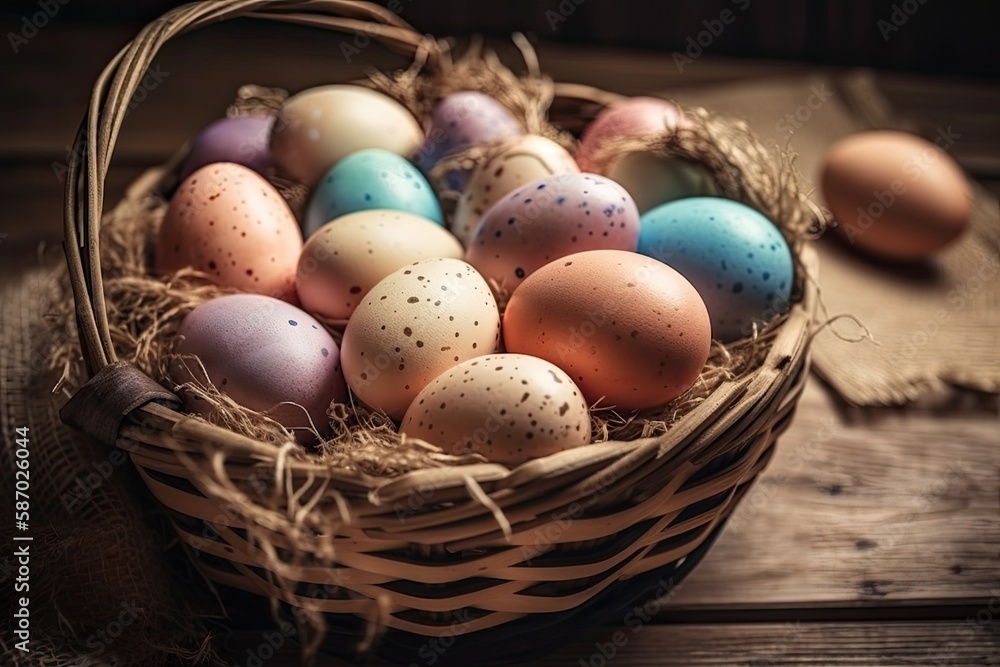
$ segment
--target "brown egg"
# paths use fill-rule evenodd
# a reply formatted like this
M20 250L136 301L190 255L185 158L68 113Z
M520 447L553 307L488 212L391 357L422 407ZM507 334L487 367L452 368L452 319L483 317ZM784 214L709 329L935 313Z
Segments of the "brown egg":
M967 180L953 159L946 153L953 139L945 132L932 143L910 134L892 131L871 131L848 136L837 143L827 152L822 170L821 185L824 198L836 221L835 231L851 245L874 256L895 261L913 261L925 259L954 241L968 226L971 195Z
M566 371L592 405L602 398L600 406L614 406L623 411L661 406L682 393L696 381L708 358L711 342L711 329L707 307L693 286L674 269L652 258L621 250L595 250L568 255L543 267L527 278L514 292L503 316L503 335L507 351L541 357Z

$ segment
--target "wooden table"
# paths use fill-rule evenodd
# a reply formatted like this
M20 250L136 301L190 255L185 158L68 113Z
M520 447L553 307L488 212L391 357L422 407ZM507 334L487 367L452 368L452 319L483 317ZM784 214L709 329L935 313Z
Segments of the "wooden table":
M1000 434L997 396L957 395L909 409L852 409L844 406L815 378L809 383L792 427L781 440L773 463L739 508L713 550L649 626L617 636L613 627L589 634L541 664L564 665L900 665L1000 665ZM4 64L0 137L0 280L12 280L32 262L39 244L61 241L61 164L97 73L135 28L65 28L53 23ZM112 203L143 168L158 163L223 110L238 85L249 81L294 89L357 77L362 67L345 63L328 36L305 30L288 31L246 23L180 39L159 58L162 76L126 121L110 176L108 201ZM805 65L700 59L680 75L667 55L547 46L539 49L543 66L558 80L588 83L624 92L695 90L705 85L817 72ZM965 141L955 157L994 192L1000 192L1000 84L876 72L878 88L926 131L959 118L974 140ZM233 649L260 644L260 635L243 632L221 640ZM400 62L372 47L365 62L386 68ZM296 650L286 646L280 656L292 661Z

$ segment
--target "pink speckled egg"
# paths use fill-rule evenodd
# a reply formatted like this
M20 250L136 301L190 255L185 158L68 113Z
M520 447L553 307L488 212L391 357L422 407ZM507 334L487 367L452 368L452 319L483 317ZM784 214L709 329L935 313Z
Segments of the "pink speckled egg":
M636 251L640 231L638 211L629 194L618 184L604 177L591 174L567 173L545 177L520 187L495 204L485 213L467 247L466 260L485 276L511 293L528 276L550 262L567 255L588 250L607 249Z
M312 317L300 309L277 299L261 295L239 294L222 296L203 303L187 315L180 330L182 339L176 350L180 355L196 355L207 374L207 379L193 359L183 356L175 366L174 380L183 381L210 382L240 405L263 412L295 432L300 441L310 441L313 426L323 436L330 432L326 413L331 401L345 402L346 388L341 368L339 348L328 332ZM182 391L187 410L208 416L212 408L191 393Z
M287 300L294 299L295 271L303 243L300 230L292 212L273 186L247 167L232 163L217 163L202 167L185 180L172 198L161 227L154 260L157 271L166 275L186 266L207 273L220 285Z
M642 138L647 136L661 134L666 131L682 125L683 114L677 106L666 100L650 97L634 97L612 104L602 111L585 129L575 156L582 171L605 174L608 163L607 157L601 155L603 149L610 142L625 139Z

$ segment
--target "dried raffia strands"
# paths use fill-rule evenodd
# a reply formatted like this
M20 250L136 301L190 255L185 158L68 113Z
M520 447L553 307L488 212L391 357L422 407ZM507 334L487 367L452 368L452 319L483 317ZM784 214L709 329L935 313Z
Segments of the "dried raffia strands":
M407 661L428 637L448 636L498 660L553 645L554 624L532 633L535 615L567 615L560 627L577 629L576 614L587 612L593 621L618 592L633 599L644 576L684 576L770 456L775 439L787 424L803 386L816 291L806 262L801 262L792 309L741 344L714 347L708 366L695 387L663 409L623 415L598 404L593 411L594 444L529 462L513 470L470 457L460 460L427 443L405 439L386 418L355 405L332 406L329 416L336 435L313 452L295 445L267 415L242 408L211 387L188 387L218 407L210 422L181 414L163 397L132 410L109 443L126 448L147 487L173 518L178 536L213 582L263 596L295 617L307 656L320 647L377 649ZM192 270L164 278L151 275L149 260L168 192L177 184L171 168L148 175L103 220L103 178L127 101L158 48L175 34L242 14L341 30L359 30L414 58L414 67L393 74L373 73L368 82L421 115L449 91L472 89L488 92L512 109L528 129L570 145L571 111L597 108L616 96L583 87L557 85L541 75L533 54L520 40L528 72L519 78L479 46L457 58L445 42L423 37L391 13L373 4L335 0L295 2L224 0L181 7L146 28L101 76L77 148L86 143L85 162L71 161L67 194L67 257L75 310L68 298L55 316L79 321L80 345L65 340L51 358L72 398L66 416L81 428L92 428L86 412L107 410L107 404L85 402L95 383L116 399L106 374L132 373L122 360L171 389L170 367L181 360L173 354L179 325L191 308L225 292ZM716 175L726 194L758 208L780 224L797 252L816 219L798 189L791 164L765 150L742 125L689 109L697 127L638 147L701 162ZM273 112L283 92L244 86L229 113ZM300 211L305 192L294 184L276 183L293 209ZM485 156L474 152L456 158L464 167ZM464 656L457 651L443 657L444 663Z

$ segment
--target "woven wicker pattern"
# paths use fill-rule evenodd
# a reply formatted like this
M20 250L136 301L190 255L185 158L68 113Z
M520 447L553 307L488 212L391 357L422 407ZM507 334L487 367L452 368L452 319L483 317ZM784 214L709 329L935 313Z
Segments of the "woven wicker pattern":
M155 497L173 513L178 532L211 579L313 612L358 616L398 630L425 636L468 634L509 624L531 615L567 611L584 605L611 587L643 573L675 568L712 535L768 460L778 434L787 426L804 383L816 295L808 253L799 258L799 298L789 314L765 330L758 341L767 351L761 366L748 376L724 383L661 437L595 444L529 462L515 469L487 463L416 471L389 480L317 465L293 443L278 448L216 427L153 402L140 407L124 421L115 444L126 449ZM91 375L117 362L101 288L99 223L103 214L103 177L130 97L160 45L177 34L227 17L250 15L343 30L365 29L389 46L424 59L430 68L446 46L423 38L392 13L366 3L329 0L294 2L230 0L184 6L146 28L103 72L72 154L85 157L70 164L66 204L67 257L75 294L81 343ZM556 86L557 106L605 103L616 96L579 86ZM153 185L132 189L129 198L141 198Z

